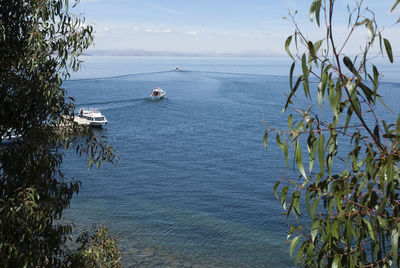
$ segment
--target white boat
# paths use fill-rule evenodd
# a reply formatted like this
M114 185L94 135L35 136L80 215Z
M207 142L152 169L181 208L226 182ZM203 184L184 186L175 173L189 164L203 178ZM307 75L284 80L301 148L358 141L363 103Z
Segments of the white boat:
M151 95L150 96L153 100L160 99L164 98L166 93L165 92L162 88L158 87L154 89L153 90L153 91Z
M78 117L74 119L77 123L96 127L100 127L108 123L104 115L102 115L100 111L95 108L91 108L89 109L85 108L81 108L79 112Z
M10 129L2 136L1 137L1 142L0 144L3 145L14 144L12 143L22 142L22 136L20 135L15 134L15 132Z

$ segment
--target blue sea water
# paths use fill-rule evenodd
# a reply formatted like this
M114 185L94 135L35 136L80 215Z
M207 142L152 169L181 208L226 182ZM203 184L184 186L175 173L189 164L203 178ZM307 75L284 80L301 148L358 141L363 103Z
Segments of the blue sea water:
M107 164L97 170L88 170L86 161L68 150L64 164L65 175L83 181L79 195L74 198L65 218L74 222L78 229L89 228L91 224L102 222L107 224L112 235L118 236L123 255L123 267L293 267L293 260L289 256L289 244L285 241L289 223L272 191L273 186L277 179L287 176L292 171L287 171L280 149L271 142L267 152L264 148L262 140L266 122L271 126L284 128L288 114L280 115L288 88L288 73L291 62L286 58L166 58L144 57L100 57L88 56L82 72L75 75L64 84L70 96L74 97L78 107L96 107L106 116L109 122L103 129L96 130L99 135L106 135L120 158L116 166ZM395 83L384 83L383 95L391 96L386 103L395 110L388 118L397 118L400 86L395 80L397 74L392 70L387 77L393 77ZM158 101L149 100L152 89L160 85L167 93L165 99ZM172 71L176 65L180 68L179 72Z

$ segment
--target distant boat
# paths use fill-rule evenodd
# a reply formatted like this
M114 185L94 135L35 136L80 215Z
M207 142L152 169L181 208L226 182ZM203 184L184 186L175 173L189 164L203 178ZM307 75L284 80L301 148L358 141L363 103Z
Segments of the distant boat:
M87 125L95 127L101 127L106 124L107 124L107 120L104 115L102 115L100 111L95 108L88 109L86 108L81 108L77 117L74 118L74 121L82 125Z
M165 92L162 88L158 87L154 89L153 90L153 91L151 95L150 96L151 99L155 100L159 99L163 99L164 98L166 93Z
M175 71L179 71L180 70L179 67L175 67Z

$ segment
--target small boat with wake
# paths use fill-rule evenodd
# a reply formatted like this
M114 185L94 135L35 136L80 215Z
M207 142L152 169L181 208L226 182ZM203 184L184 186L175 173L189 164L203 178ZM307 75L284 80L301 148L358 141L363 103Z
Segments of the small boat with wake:
M157 88L153 89L153 91L151 95L150 96L151 99L155 100L162 99L164 98L166 93L163 89L158 86Z
M82 125L87 125L93 127L101 127L106 124L107 124L107 120L104 115L102 115L100 111L95 108L91 108L89 109L85 108L81 108L78 115L74 117L74 121Z

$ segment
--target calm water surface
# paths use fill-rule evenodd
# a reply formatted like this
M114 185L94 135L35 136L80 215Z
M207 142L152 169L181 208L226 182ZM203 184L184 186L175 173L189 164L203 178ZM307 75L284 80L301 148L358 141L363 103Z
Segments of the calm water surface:
M113 235L119 236L119 245L123 252L123 266L128 267L291 267L294 261L288 257L289 244L285 241L288 225L279 203L271 192L276 180L287 175L281 152L272 142L267 153L263 146L264 120L274 127L285 127L287 115L280 114L287 89L290 63L287 58L176 58L128 57L87 57L86 68L65 84L69 94L75 98L78 107L97 107L110 121L106 127L97 131L99 135L105 135L116 150L120 160L116 166L106 165L98 170L88 170L85 160L68 151L64 167L66 175L83 181L81 192L74 199L65 219L73 221L79 229L89 228L92 223L106 222ZM399 83L386 83L382 94L393 96L387 103L393 108L399 100L398 91L400 87ZM159 85L167 92L166 99L159 101L148 100L152 89ZM172 71L175 66L181 67L181 72ZM396 77L393 70L388 76Z

